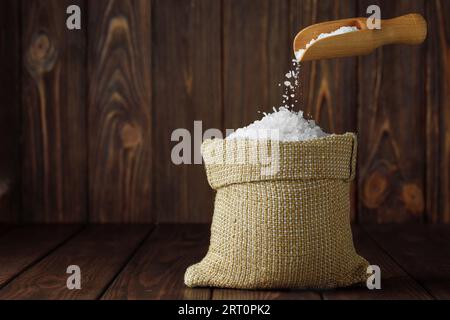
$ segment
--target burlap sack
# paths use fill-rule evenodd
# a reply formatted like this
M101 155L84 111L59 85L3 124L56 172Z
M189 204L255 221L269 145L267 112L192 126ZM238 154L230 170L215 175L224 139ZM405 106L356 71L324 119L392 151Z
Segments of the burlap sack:
M203 143L202 150L209 184L217 191L208 253L202 261L189 267L185 274L185 284L190 287L204 286L253 289L260 288L329 288L345 286L365 281L368 262L355 252L349 220L350 200L350 181L354 178L356 159L356 137L350 133L307 141L297 142L256 142L248 140L208 140ZM275 154L269 162L262 154Z

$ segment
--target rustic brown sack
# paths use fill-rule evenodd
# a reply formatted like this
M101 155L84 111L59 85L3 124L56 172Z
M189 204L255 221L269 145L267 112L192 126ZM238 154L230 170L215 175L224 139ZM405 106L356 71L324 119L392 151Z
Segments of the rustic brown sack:
M342 135L333 135L318 139L298 142L257 142L249 140L206 140L201 147L209 183L217 192L208 253L202 261L189 267L185 274L185 284L190 287L204 286L253 289L260 288L329 288L345 286L366 281L368 262L357 254L354 249L349 217L350 205L350 181L354 178L356 161L356 138L354 134L349 133ZM280 156L273 159L279 162L268 171L269 164L258 163L262 148Z

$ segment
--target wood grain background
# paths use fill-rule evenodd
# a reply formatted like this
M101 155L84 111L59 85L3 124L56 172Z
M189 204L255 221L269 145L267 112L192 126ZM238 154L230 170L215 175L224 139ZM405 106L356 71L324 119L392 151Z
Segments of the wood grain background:
M291 43L296 32L311 24L323 21L364 15L368 4L380 4L384 19L416 11L428 19L428 38L422 46L387 46L368 56L304 63L302 67L299 109L305 110L328 131L337 133L356 131L359 139L358 174L352 189L352 220L361 223L450 223L450 3L442 0L357 0L353 1L313 0L31 0L1 0L0 9L0 222L209 222L212 216L213 194L201 165L174 165L170 160L171 148L177 143L170 140L173 129L186 128L193 133L195 120L203 120L203 128L235 128L245 125L280 103L281 91L277 84L282 80L292 58ZM69 4L78 4L82 11L82 30L71 31L65 27L66 9ZM193 154L198 154L198 145L193 145Z

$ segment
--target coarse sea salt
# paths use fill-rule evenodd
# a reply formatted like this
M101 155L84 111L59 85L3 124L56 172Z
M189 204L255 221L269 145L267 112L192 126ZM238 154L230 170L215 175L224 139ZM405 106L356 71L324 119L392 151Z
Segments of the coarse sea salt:
M304 141L324 137L329 134L324 133L320 127L316 125L314 120L308 120L303 117L303 111L296 112L291 110L286 107L281 107L277 109L273 108L274 113L265 113L263 118L254 122L246 127L238 129L227 137L228 140L235 139L248 139L257 140L266 139L282 141Z
M293 69L286 73L285 75L283 100L283 105L277 109L274 107L272 113L265 113L263 118L254 122L246 127L240 128L229 135L226 139L230 140L235 139L248 139L257 140L266 139L291 142L294 141L303 141L315 139L328 136L314 121L305 119L302 111L296 112L290 109L299 101L295 99L299 83L300 66L299 63L306 49L318 40L332 36L350 32L358 31L358 27L346 26L329 33L322 33L317 38L312 40L306 45L305 49L298 50L295 54L297 59L292 61Z
M282 94L282 105L278 109L274 107L272 113L264 113L263 118L254 122L248 126L238 129L227 137L226 140L239 139L264 140L291 141L302 141L320 138L329 135L316 125L315 121L305 119L302 111L296 112L292 110L298 100L295 98L299 84L300 66L298 61L294 59L292 62L292 69L284 75L286 79L283 83L284 87L284 94Z
M320 34L317 38L313 39L307 44L306 45L304 49L300 49L295 52L296 59L300 61L304 54L306 50L307 49L313 44L319 40L333 36L334 36L351 32L359 31L358 27L352 26L344 26L332 32L328 33L324 33Z

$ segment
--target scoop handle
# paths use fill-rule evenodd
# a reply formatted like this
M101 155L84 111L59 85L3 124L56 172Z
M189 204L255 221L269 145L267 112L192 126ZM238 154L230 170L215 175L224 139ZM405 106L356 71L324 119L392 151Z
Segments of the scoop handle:
M406 44L413 45L422 43L425 39L427 35L427 24L425 19L419 14L409 14L395 18L381 21L381 30L380 30L383 34L382 40L382 45L389 44Z

